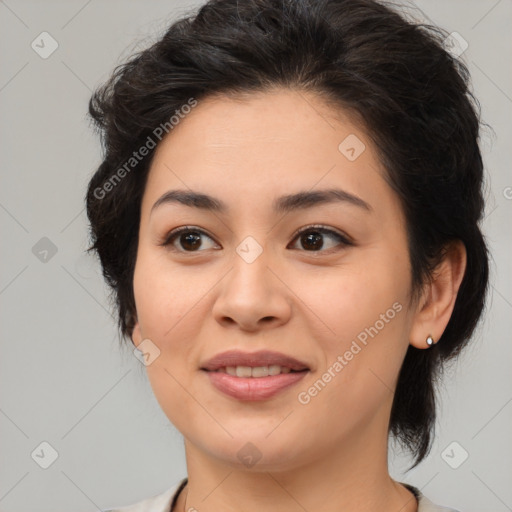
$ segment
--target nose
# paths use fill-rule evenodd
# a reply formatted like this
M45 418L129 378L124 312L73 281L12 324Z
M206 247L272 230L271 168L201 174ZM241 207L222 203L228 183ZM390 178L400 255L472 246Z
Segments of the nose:
M215 320L224 327L241 329L245 331L257 331L262 329L275 328L288 322L290 318L292 309L292 294L284 282L278 277L279 273L268 260L264 250L261 255L253 261L249 263L237 254L233 260L233 267L221 282L217 297L212 310Z

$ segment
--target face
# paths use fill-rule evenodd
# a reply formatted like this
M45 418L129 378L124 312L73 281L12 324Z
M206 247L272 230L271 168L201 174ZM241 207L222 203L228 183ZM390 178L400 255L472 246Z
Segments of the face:
M336 115L314 94L281 90L237 100L220 97L203 100L159 143L148 177L142 203L139 242L134 278L137 323L132 336L135 345L149 342L156 357L146 367L151 386L162 409L190 445L204 455L241 468L243 449L257 455L259 468L290 468L348 447L370 446L370 438L385 443L393 390L407 348L413 313L409 305L411 278L404 217L397 197L384 179L384 171L366 133L339 110ZM288 385L270 396L235 397L217 388L210 373L201 369L212 356L233 349L251 353L263 350L275 351L302 361L308 368L298 376L277 376ZM169 190L208 195L225 208L213 209L172 199L159 201ZM284 202L286 195L318 193L337 189L338 193L322 199ZM176 234L176 229L186 227L188 231Z

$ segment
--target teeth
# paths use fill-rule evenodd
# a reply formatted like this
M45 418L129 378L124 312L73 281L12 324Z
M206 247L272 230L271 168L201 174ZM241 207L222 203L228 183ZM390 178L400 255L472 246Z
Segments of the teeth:
M238 377L251 377L252 372L252 368L251 367L241 366L237 366L235 369L237 378Z
M268 368L269 375L276 375L280 373L289 373L290 371L290 369L285 367L283 368L278 365L270 365Z
M226 373L233 376L242 377L261 377L277 375L281 373L290 373L291 369L287 367L282 367L278 365L272 365L268 366L255 367L243 366L231 366L223 368L220 368L216 371Z

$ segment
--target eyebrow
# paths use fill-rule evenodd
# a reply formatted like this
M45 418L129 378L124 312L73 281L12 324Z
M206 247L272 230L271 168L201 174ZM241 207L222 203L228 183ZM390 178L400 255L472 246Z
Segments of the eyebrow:
M358 207L369 212L374 211L369 204L359 197L341 189L327 189L316 191L301 191L293 194L282 196L274 200L273 205L273 210L277 213L285 213L297 210L309 208L319 205L341 202ZM214 212L222 214L227 213L229 209L226 203L209 195L187 190L171 190L162 195L153 205L151 209L151 213L160 206L164 204L180 204L191 207Z

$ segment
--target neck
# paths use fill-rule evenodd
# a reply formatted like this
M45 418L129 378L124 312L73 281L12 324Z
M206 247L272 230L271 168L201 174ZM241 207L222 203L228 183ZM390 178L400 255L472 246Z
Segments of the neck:
M390 477L387 466L387 431L384 437L369 436L363 432L339 443L336 452L330 449L328 453L319 452L309 457L307 462L269 467L256 464L250 469L240 469L240 465L215 458L199 449L186 438L185 444L188 478L188 484L177 501L176 512L194 510L205 512L237 512L241 510L248 512L285 512L293 511L337 512L344 510L395 512L417 512L417 502L413 494Z

